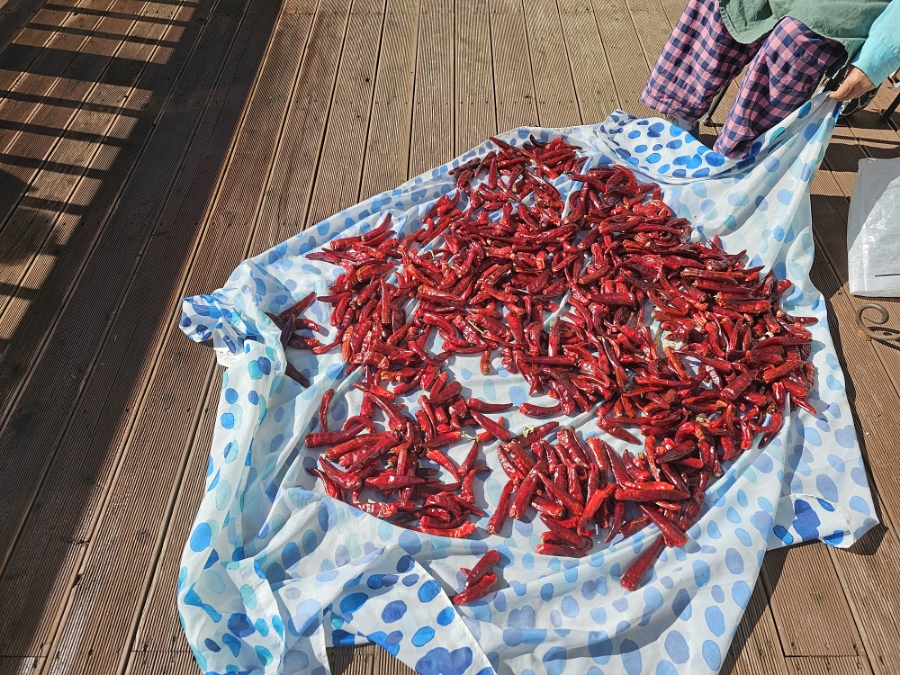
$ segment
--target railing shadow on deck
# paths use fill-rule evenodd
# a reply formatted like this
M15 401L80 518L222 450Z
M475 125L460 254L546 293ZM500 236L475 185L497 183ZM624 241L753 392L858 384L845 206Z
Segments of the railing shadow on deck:
M239 72L251 74L230 81L232 115L217 119L219 100L213 91L226 61L237 58L228 45L217 63L207 63L209 86L194 91L206 101L199 111L213 115L202 166L189 186L191 202L199 205L199 218L177 218L154 233L168 188L151 204L129 196L142 176L130 173L148 156L155 143L163 145L165 130L154 125L184 112L184 101L167 99L177 83L174 77L157 77L155 86L144 90L143 109L156 107L160 113L116 136L72 130L68 122L57 128L16 119L0 121L0 126L16 133L50 137L55 145L61 138L113 147L110 161L101 169L89 168L88 160L58 166L17 153L0 154L0 230L0 271L47 252L62 255L74 237L81 243L61 272L58 258L50 263L42 281L36 288L0 284L6 302L28 303L15 319L2 326L4 308L0 307L0 323L5 339L0 346L0 404L0 479L10 486L0 494L5 523L0 528L0 598L14 596L17 601L0 625L0 656L48 656L49 643L40 646L42 653L23 653L19 648L33 643L38 632L62 612L68 597L59 595L60 582L73 575L73 550L84 545L85 520L97 520L75 509L59 515L41 559L27 564L39 567L42 580L30 579L23 588L23 562L16 557L30 520L42 517L37 499L53 499L39 493L52 467L62 437L76 425L75 408L94 406L93 418L124 420L135 413L128 408L129 393L145 386L138 376L143 362L153 358L160 330L170 325L174 307L160 302L141 315L143 330L134 331L129 357L120 364L116 388L101 401L80 401L84 391L78 382L89 382L94 373L87 367L60 374L60 389L69 392L35 391L34 382L47 379L47 352L60 353L59 333L79 330L77 323L60 329L58 323L72 298L91 294L81 281L110 263L97 259L107 240L123 228L136 227L141 242L127 260L125 282L139 269L151 236L164 236L173 226L194 236L180 237L189 244L166 251L175 269L187 267L203 223L203 206L211 200L251 90L278 12L269 12L265 21L254 19L253 39L243 42ZM177 3L159 0L166 4L213 8L204 19L190 25L200 13L195 9L177 40L156 41L168 51L166 61L137 63L111 56L97 79L85 81L84 88L102 81L113 86L141 86L138 73L176 63L175 75L182 78L198 55L215 43L232 44L254 10L252 1L233 3L239 10L231 34L214 34L201 26L212 19L218 0ZM110 459L122 450L115 423L95 424L90 446L81 448L80 465L68 481L66 503L97 506L97 491L111 489ZM23 168L79 175L97 184L79 204L33 197L33 185L12 175ZM54 400L60 414L52 416L52 442L27 479L19 479L14 448L37 435L31 416L45 399ZM50 77L67 76L68 72L34 66L34 51L10 38L8 46L2 42L8 28L0 28L0 68L10 70L21 57L21 72ZM126 296L127 282L100 301L99 319L92 317L90 330L97 334L97 354L107 335L106 321L123 312L123 306L143 303L141 298ZM61 107L91 110L92 102L0 90L0 100L19 100L47 109ZM161 298L179 292L180 274L159 274L155 284ZM44 287L71 289L71 296L58 298L58 307L34 301ZM76 219L65 241L55 239L55 222L62 213ZM124 105L98 111L110 115L141 115ZM167 150L178 168L182 166L184 146ZM5 228L12 215L17 213L19 238ZM201 119L199 115L185 141L192 144ZM79 53L82 62L101 57ZM102 38L128 40L130 36L106 35ZM170 170L164 181L175 181L175 172ZM123 635L120 648L132 648ZM280 6L280 0L264 0L271 6ZM4 359L14 349L16 358ZM107 473L97 485L104 466Z

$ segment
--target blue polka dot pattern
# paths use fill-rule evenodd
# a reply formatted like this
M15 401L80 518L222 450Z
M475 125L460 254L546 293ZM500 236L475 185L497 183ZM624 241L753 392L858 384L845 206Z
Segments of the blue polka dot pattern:
M679 215L696 222L698 238L720 235L727 251L747 250L753 262L796 284L784 304L787 312L815 316L813 355L819 383L809 400L819 413L796 412L768 448L748 451L707 492L706 508L683 549L667 549L640 590L627 594L618 580L638 553L659 535L654 527L594 549L586 559L568 560L534 554L544 525L538 520L511 525L500 535L460 542L403 530L326 497L306 471L318 458L301 440L316 427L319 399L328 388L338 391L330 409L336 427L361 402L339 355L282 350L278 330L265 314L278 313L312 291L322 295L338 271L303 256L337 237L370 231L389 211L399 233L413 232L435 200L455 186L449 169L493 149L489 142L440 167L325 220L238 267L220 291L183 300L179 326L194 341L212 340L224 372L203 501L185 544L177 589L179 611L198 662L206 672L325 673L321 646L374 642L423 674L492 675L502 662L512 672L530 675L625 673L632 675L678 675L716 673L749 600L765 550L812 539L846 548L875 524L874 509L822 297L808 279L814 253L808 187L834 125L834 104L821 96L756 144L757 155L740 163L714 154L681 130L661 120L639 120L619 111L600 124L560 130L521 128L502 137L519 146L531 134L544 140L561 135L584 150L592 167L622 162L662 185L664 198ZM477 357L456 356L448 366L470 395L518 404L528 398L522 377L498 368L496 375L482 376ZM498 590L481 601L454 607L450 598L461 589L460 567L470 567L489 547L501 552ZM493 472L481 483L486 514L494 510L504 482L494 456L484 458ZM287 359L313 382L305 391L284 375ZM308 311L316 321L327 325L327 308L316 302ZM580 185L560 179L555 183L565 198ZM512 429L529 422L515 411L507 415ZM587 421L580 433L598 433Z

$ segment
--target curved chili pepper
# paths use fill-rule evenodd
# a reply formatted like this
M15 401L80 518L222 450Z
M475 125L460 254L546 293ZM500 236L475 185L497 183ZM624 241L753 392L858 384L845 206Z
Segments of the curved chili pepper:
M474 409L470 409L470 413L475 421L494 437L503 442L508 442L513 438L513 434L507 429L506 429Z
M477 475L478 474L486 471L490 473L491 469L485 465L475 465L472 470L466 473L462 482L461 499L471 504L474 504L474 493L473 495L474 480Z
M483 576L479 581L467 589L454 596L452 600L454 605L459 605L474 601L482 598L488 594L496 583L496 574L488 573Z
M620 580L622 587L629 591L634 591L640 586L640 582L652 567L666 545L662 537L660 537L644 550L638 557L628 568L622 576Z
M463 592L476 584L494 567L500 562L501 558L499 551L492 549L485 553L471 569L466 574L466 579L463 586Z

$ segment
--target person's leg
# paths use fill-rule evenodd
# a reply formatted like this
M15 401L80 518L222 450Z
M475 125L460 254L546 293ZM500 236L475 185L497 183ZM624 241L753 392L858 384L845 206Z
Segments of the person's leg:
M841 44L816 34L798 20L787 17L780 21L769 35L751 63L740 84L740 90L714 146L714 151L725 156L738 157L749 154L754 140L793 112L808 99L825 73L845 52Z
M761 45L763 40L747 45L737 42L728 32L722 21L716 0L690 0L661 53L641 95L642 103L666 116L676 116L691 126L704 115L716 94L729 84L752 58Z

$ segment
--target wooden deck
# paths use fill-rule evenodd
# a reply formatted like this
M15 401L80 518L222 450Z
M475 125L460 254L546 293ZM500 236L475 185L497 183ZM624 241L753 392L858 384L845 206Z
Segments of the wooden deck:
M177 326L180 297L216 289L236 265L338 210L448 160L498 131L530 123L553 127L600 121L616 107L644 116L637 94L685 0L232 0L0 0L0 608L0 673L192 674L198 672L178 623L174 595L179 556L201 496L221 373L209 348L188 342ZM886 126L868 111L838 129L812 191L818 256L812 278L829 300L829 315L883 522L850 553L815 544L770 554L723 673L795 675L894 675L900 671L900 535L900 482L895 479L900 420L900 349L858 340L852 315L861 302L846 293L846 216L858 158L898 156L900 113ZM333 651L334 673L397 673L409 671L376 647ZM884 88L871 110L885 108L892 94ZM898 326L900 303L888 303Z

